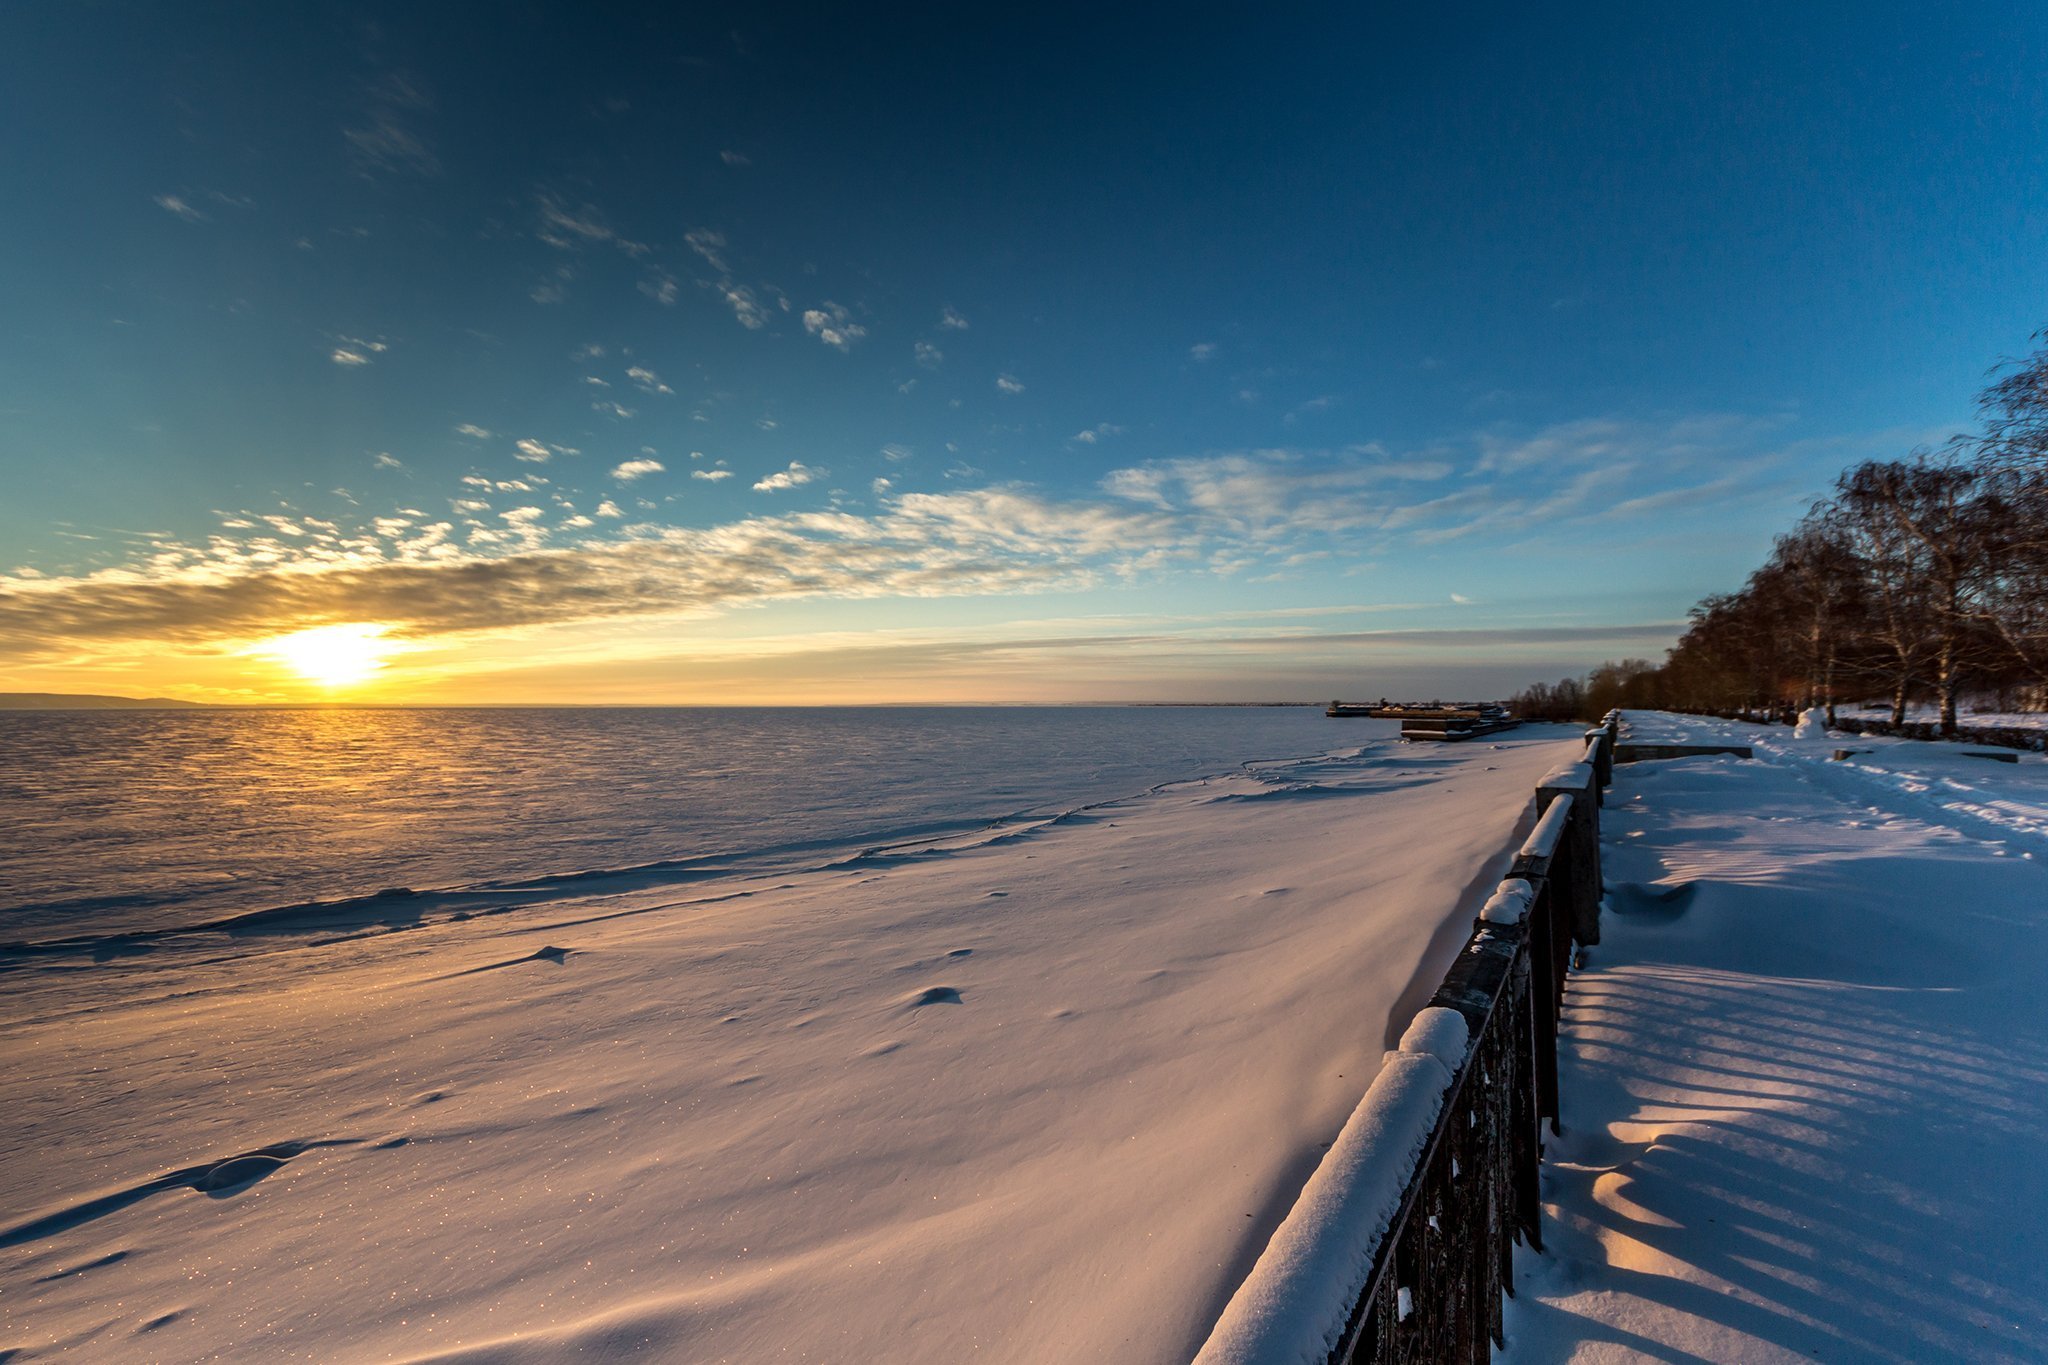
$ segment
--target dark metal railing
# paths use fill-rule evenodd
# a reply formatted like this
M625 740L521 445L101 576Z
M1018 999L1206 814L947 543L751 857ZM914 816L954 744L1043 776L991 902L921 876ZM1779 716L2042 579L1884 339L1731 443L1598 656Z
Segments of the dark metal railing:
M1274 1328L1275 1314L1240 1313L1235 1299L1199 1358L1204 1362L1246 1362L1271 1357L1282 1342L1311 1338L1329 1345L1329 1362L1485 1362L1503 1339L1502 1294L1512 1292L1512 1250L1517 1240L1541 1249L1539 1173L1543 1122L1559 1131L1557 1031L1574 944L1597 943L1600 894L1599 817L1602 790L1611 777L1618 718L1612 715L1588 736L1586 758L1548 776L1537 790L1538 822L1431 1001L1430 1009L1454 1011L1465 1023L1463 1053L1445 1058L1449 1078L1440 1109L1408 1172L1398 1205L1377 1239L1363 1283L1318 1285L1328 1301L1295 1305L1295 1322ZM1254 1286L1267 1262L1263 1259L1238 1297L1257 1298ZM1375 1102L1369 1091L1360 1112Z

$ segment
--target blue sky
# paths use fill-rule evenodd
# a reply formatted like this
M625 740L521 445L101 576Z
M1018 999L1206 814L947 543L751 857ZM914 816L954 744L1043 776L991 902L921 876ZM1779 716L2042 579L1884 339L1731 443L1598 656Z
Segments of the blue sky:
M1009 700L1489 690L1663 646L1699 595L1732 587L1839 467L1962 428L1987 368L2045 322L2048 13L2034 6L1587 6L1331 7L1278 13L898 10L889 15L632 7L15 6L0 15L0 161L12 192L0 225L0 685L264 700L307 693L262 642L298 630L364 622L387 644L374 695L413 700Z

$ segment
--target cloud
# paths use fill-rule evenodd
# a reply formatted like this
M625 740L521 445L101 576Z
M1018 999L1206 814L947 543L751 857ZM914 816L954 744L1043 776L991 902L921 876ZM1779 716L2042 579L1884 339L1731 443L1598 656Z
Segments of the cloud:
M685 234L685 244L721 275L728 275L732 273L724 253L727 247L727 240L722 234L706 229L696 229Z
M571 208L554 194L545 192L536 196L539 224L535 234L541 241L562 250L578 250L585 246L610 244L634 259L644 258L649 252L647 245L621 236L611 227L601 210L587 203Z
M625 374L641 390L650 394L673 395L673 389L661 381L657 375L648 368L635 366L628 369Z
M591 404L591 410L623 420L634 418L637 410L611 400L598 400Z
M1025 391L1025 385L1012 375L1006 373L998 376L994 385L1001 391L1007 394L1019 394Z
M679 298L679 281L672 273L659 267L650 267L646 277L636 285L637 289L664 306L673 306Z
M809 484L815 480L821 472L793 460L786 470L770 474L752 485L754 492L773 492Z
M407 75L392 72L376 84L368 93L362 125L343 130L343 136L358 173L391 172L434 177L441 173L441 163L428 144L408 124L414 115L432 111L433 103L422 87Z
M149 638L186 642L245 639L293 627L344 621L377 621L401 637L541 625L565 621L713 611L750 603L812 597L919 597L1030 591L1085 585L1132 545L1163 534L1165 521L1151 514L1101 505L1049 503L1019 489L908 495L877 517L821 512L749 519L704 529L627 528L624 538L550 550L525 543L542 532L539 509L519 507L499 516L506 529L472 525L466 550L452 545L446 525L419 544L376 537L296 543L269 538L199 547L167 547L151 563L69 579L0 578L0 644L44 653L77 642Z
M827 301L820 308L807 310L802 314L802 322L807 332L817 337L825 344L843 352L866 335L866 329L853 321L847 310L838 304Z
M691 471L691 478L698 480L716 482L734 477L729 469L698 469Z
M457 426L455 430L458 434L475 439L483 440L491 438L493 433L489 430L475 424L465 423Z
M1297 405L1284 414L1282 420L1285 425L1293 426L1301 417L1326 411L1342 401L1335 395L1323 395L1308 400Z
M547 462L551 456L551 452L543 443L527 438L521 438L515 444L515 458L521 461L537 463Z
M719 155L722 162L726 165L732 167L744 167L752 165L751 159L743 153L731 150L722 150Z
M1259 544L1294 540L1304 535L1325 535L1385 528L1390 516L1414 499L1398 490L1401 484L1438 481L1453 472L1449 461L1394 460L1374 446L1317 452L1265 450L1157 461L1113 471L1103 479L1103 488L1113 496L1156 507L1182 509L1232 537Z
M729 281L722 281L717 287L739 322L749 330L759 330L766 326L770 315L754 293L746 287Z
M1101 423L1094 427L1077 433L1072 439L1084 444L1094 444L1105 437L1121 434L1125 428L1117 424Z
M354 529L291 509L222 516L222 532L189 545L164 536L138 548L128 563L62 577L0 576L0 649L44 657L119 640L218 641L342 621L385 621L401 637L643 615L705 612L778 599L1040 592L1172 574L1268 576L1328 562L1332 575L1452 539L1485 535L1490 552L1534 538L1552 547L1577 534L1612 536L1616 518L1636 517L1646 532L1669 506L1697 497L1710 508L1753 495L1746 487L1713 488L1715 480L1753 482L1789 448L1713 447L1690 418L1660 425L1622 423L1629 457L1614 465L1482 472L1501 448L1556 450L1566 430L1485 431L1409 454L1367 445L1318 450L1242 450L1135 463L1107 473L1096 496L1054 499L1022 485L951 486L943 493L901 493L885 479L869 485L877 501L865 516L831 508L686 528L640 524L609 499L589 514L605 531L551 547L533 481L465 476L476 495L450 501L455 517L435 530L411 509ZM753 485L765 494L824 480L828 472L795 462ZM1698 463L1724 462L1672 480L1658 454L1666 445ZM623 484L664 468L651 454L610 471ZM1838 447L1801 452L1803 462L1838 464ZM488 497L527 493L509 513L493 513ZM964 481L979 477L962 464L945 473Z
M712 269L716 278L707 283L726 303L742 326L750 330L762 330L773 315L755 291L735 279L728 255L728 242L724 235L709 229L695 229L685 234L685 244Z
M913 352L916 363L927 368L936 369L943 365L944 353L940 348L928 341L920 340L914 343Z
M380 452L373 461L373 468L401 469L405 467L403 462L387 452Z
M568 297L567 283L575 278L575 267L565 264L558 267L551 277L536 284L529 292L529 297L533 302L545 305L559 303Z
M157 205L184 221L191 223L201 223L210 221L207 215L194 208L179 195L156 195L154 201Z
M1212 359L1217 354L1218 348L1215 343L1204 342L1195 344L1190 347L1189 356L1196 362L1206 362Z
M969 326L968 320L949 305L943 309L939 324L940 328L946 330L967 330Z
M389 344L378 340L368 340L346 336L338 338L340 344L330 352L330 359L333 363L346 367L358 367L370 364L372 355L381 354L389 349Z

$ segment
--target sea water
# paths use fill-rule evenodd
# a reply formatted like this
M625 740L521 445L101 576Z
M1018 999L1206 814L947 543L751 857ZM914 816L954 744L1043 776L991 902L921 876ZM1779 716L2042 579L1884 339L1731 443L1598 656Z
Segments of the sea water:
M0 943L166 931L286 907L411 891L493 887L662 864L748 870L819 863L840 852L1055 812L1261 761L1354 746L1381 723L1327 720L1316 708L1204 707L1039 708L661 709L265 709L0 713Z

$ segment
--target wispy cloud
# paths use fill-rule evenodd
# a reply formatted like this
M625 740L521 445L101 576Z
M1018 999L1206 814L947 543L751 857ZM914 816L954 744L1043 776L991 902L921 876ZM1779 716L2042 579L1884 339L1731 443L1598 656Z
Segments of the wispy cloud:
M551 459L551 452L543 443L529 438L521 438L515 444L515 458L524 462L543 463Z
M155 196L154 201L161 208L186 222L201 223L210 221L208 216L196 209L181 196L166 194Z
M622 236L614 230L600 209L587 203L571 207L554 194L542 193L536 199L539 222L536 234L541 241L562 250L573 250L592 245L612 245L632 258L641 259L650 252L645 244Z
M1203 342L1191 346L1189 352L1190 358L1199 363L1208 361L1214 358L1218 351L1218 347L1215 343Z
M948 330L967 330L969 326L969 321L951 306L947 306L943 310L938 324L941 329Z
M672 395L674 390L660 379L656 373L644 367L635 366L628 369L625 374L641 391L659 395Z
M921 340L914 342L913 355L916 363L927 368L938 369L944 361L944 353L939 347L928 341Z
M1013 375L1005 373L999 375L995 381L995 387L1002 392L1008 394L1020 394L1025 391L1025 385Z
M434 104L422 85L404 73L390 73L374 85L367 94L363 119L357 126L344 129L342 134L358 172L396 172L422 176L438 176L442 168L438 156L410 124L417 117L431 111Z
M741 325L750 330L759 330L765 327L771 315L755 293L745 286L728 280L718 283L719 291Z
M635 523L629 506L655 513L652 497L602 501L583 518L532 469L518 480L468 474L445 523L405 510L352 528L291 507L223 514L220 533L191 544L160 536L116 568L0 577L0 647L41 657L99 640L224 640L337 621L384 621L400 634L522 627L574 620L711 611L781 598L1029 592L1186 573L1264 578L1327 563L1335 574L1449 540L1487 536L1507 547L1536 531L1550 544L1577 531L1611 536L1618 521L1650 526L1674 505L1712 507L1754 496L1778 450L1748 437L1706 440L1696 418L1658 424L1617 421L1601 429L1617 460L1578 465L1558 458L1498 469L1503 450L1555 453L1586 437L1576 424L1515 434L1497 428L1411 454L1371 446L1219 452L1134 463L1109 472L1095 495L1059 499L1022 485L960 486L943 493L901 492L887 479L868 484L878 503L868 516L830 509L683 528ZM752 484L766 495L824 480L827 471L796 462ZM608 471L621 486L665 471L651 450ZM716 485L729 471L697 468L692 477ZM979 475L960 464L944 473L964 485ZM580 532L558 545L545 538L553 530Z

